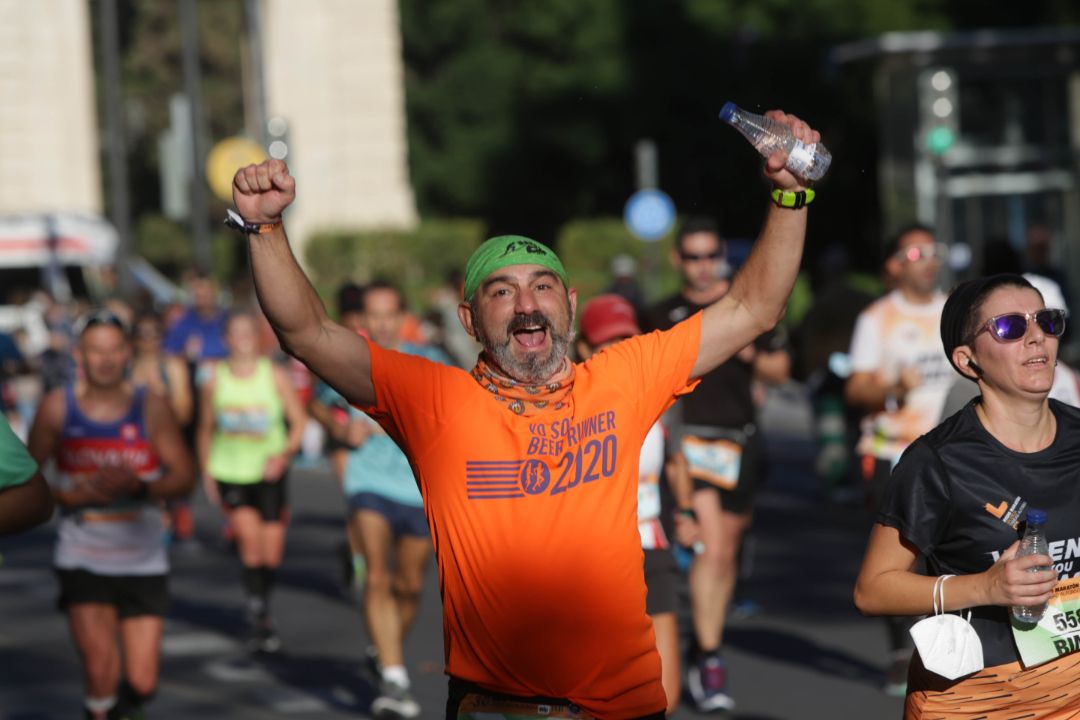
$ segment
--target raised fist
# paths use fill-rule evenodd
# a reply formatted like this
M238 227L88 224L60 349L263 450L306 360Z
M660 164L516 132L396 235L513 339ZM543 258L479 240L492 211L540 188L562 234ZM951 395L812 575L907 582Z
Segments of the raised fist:
M295 180L289 173L285 163L277 159L268 159L257 165L249 165L238 170L233 179L233 201L240 216L249 223L267 223L279 221L283 212L291 203L295 197Z

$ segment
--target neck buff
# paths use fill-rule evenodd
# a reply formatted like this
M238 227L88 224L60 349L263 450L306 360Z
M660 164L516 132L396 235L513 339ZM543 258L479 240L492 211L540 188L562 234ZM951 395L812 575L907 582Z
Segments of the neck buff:
M515 414L530 417L549 409L554 410L561 409L569 404L568 398L574 383L576 370L574 365L564 358L564 362L569 366L569 371L562 379L541 385L530 385L518 382L499 373L487 363L481 355L471 373L482 387L492 393L496 400L507 405L508 409Z

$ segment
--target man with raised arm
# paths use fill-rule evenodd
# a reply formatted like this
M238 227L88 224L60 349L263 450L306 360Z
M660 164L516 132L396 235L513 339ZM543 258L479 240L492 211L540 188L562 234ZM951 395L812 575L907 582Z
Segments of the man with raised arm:
M701 377L778 322L799 268L806 224L802 181L784 169L784 153L768 158L764 173L778 191L752 254L724 298L667 331L629 338L577 365L568 361L577 299L558 256L544 245L519 235L490 238L468 260L459 320L484 348L471 373L381 348L332 321L289 249L280 216L295 196L295 182L280 160L242 168L234 178L235 225L248 234L258 299L285 348L353 403L375 418L403 449L415 469L438 562L444 614L444 651L450 683L446 717L455 719L476 712L555 717L662 718L666 704L653 631L646 614L641 545L636 514L638 459L644 437L658 416ZM776 110L770 116L790 126L801 141L816 142L819 134L795 117Z

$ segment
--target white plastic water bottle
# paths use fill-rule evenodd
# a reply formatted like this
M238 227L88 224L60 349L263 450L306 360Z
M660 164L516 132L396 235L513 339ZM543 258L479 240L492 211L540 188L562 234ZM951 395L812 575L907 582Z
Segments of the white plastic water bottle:
M1029 508L1026 514L1026 529L1016 556L1020 557L1038 554L1049 555L1048 543L1045 534L1046 513L1041 510ZM1035 623L1040 620L1046 608L1046 603L1036 606L1014 606L1012 610L1013 616L1019 621L1026 623ZM1047 566L1030 567L1029 572L1036 572L1051 569Z
M805 144L794 137L790 127L762 115L749 112L740 108L731 102L726 102L720 113L720 119L734 127L766 158L779 150L784 150L789 154L785 167L794 174L807 180L815 181L823 177L831 162L831 155L822 143Z

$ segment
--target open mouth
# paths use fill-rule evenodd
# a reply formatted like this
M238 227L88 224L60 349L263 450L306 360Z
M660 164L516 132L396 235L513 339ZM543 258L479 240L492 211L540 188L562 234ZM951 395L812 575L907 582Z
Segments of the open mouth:
M528 325L512 331L512 335L519 344L527 349L533 349L541 347L545 341L547 333L546 327L542 325Z
M1022 365L1026 368L1036 370L1042 369L1047 366L1049 361L1047 356L1038 356L1025 361Z

